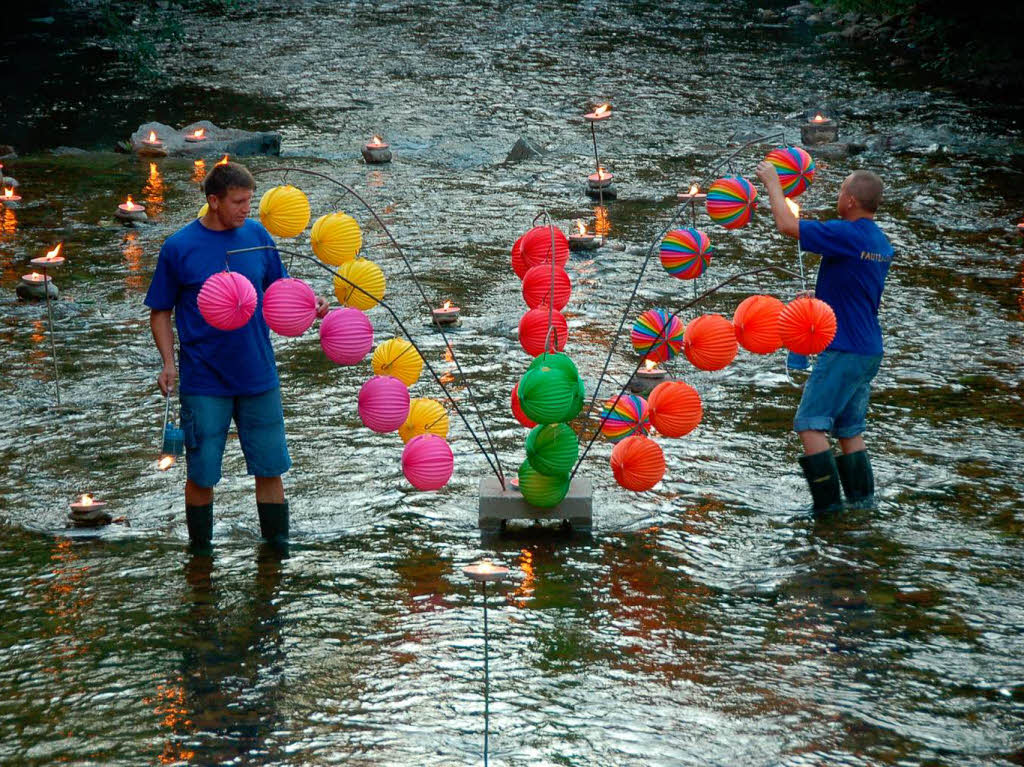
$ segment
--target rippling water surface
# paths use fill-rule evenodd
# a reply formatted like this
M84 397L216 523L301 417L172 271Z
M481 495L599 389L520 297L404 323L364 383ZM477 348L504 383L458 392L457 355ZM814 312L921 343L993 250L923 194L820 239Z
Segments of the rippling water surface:
M181 509L182 468L161 475L154 467L163 407L153 382L159 367L142 301L161 241L202 204L191 161L142 162L121 156L26 156L13 164L27 201L0 219L0 762L7 764L470 764L482 761L482 601L460 569L482 553L513 564L520 579L491 591L491 762L509 765L1011 765L1024 763L1024 597L1022 593L1022 247L1011 227L1024 208L1020 113L922 84L855 51L816 47L800 29L763 24L745 3L548 2L524 5L439 3L257 3L229 17L187 16L185 48L164 51L165 79L126 91L87 67L77 73L80 92L42 82L60 110L85 109L52 144L98 136L108 146L135 128L124 116L281 129L287 158L253 160L258 171L286 164L329 173L366 195L404 246L433 299L454 298L465 316L451 341L473 384L508 472L522 461L525 433L508 412L508 392L528 362L515 339L522 302L507 250L543 208L561 224L598 215L580 184L593 159L583 109L607 98L616 115L598 128L603 159L619 180L620 198L607 206L611 246L571 260L570 351L592 390L643 254L674 211L675 192L705 175L730 139L784 127L791 141L806 110L823 104L840 117L843 136L869 145L858 157L819 157L819 179L802 201L810 216L830 216L839 182L854 167L876 168L888 184L881 224L898 250L881 311L888 352L875 389L868 434L880 493L880 508L813 523L799 515L808 500L789 423L799 395L783 376L783 357L742 354L728 370L707 375L675 360L671 372L696 385L705 401L705 422L685 440L663 440L669 470L654 492L631 496L614 485L601 441L581 471L595 483L595 536L581 540L531 532L482 541L476 528L476 483L488 470L463 424L453 421L456 476L439 494L413 493L401 475L399 440L361 427L354 397L369 367L335 368L322 357L315 336L276 340L294 468L287 478L295 543L283 562L261 550L251 488L236 440L229 443L217 498L214 557L188 555ZM320 214L341 206L365 223L368 254L386 269L389 297L442 373L454 370L396 254L362 210L325 183L292 174ZM18 274L57 239L65 241L70 264L58 273L57 346L66 409L56 410L44 307L14 301ZM762 216L737 234L716 228L711 280L769 263L793 267L795 251ZM127 522L84 537L64 530L67 500L86 489L101 493ZM701 309L729 314L744 296L760 289L788 297L799 285L770 275L725 289ZM683 303L691 288L668 278L654 261L634 309ZM115 225L110 212L127 193L147 202L154 221L131 230ZM383 132L396 152L390 167L364 166L357 148L372 132ZM543 158L509 166L502 160L519 135L547 149ZM612 378L622 382L635 364L626 341L612 358ZM329 293L329 280L299 260L292 270ZM37 122L46 105L23 100L23 120ZM379 309L372 316L380 339L394 326ZM750 175L758 153L749 151L735 165ZM264 188L285 177L273 171L259 177ZM413 394L438 396L425 378Z

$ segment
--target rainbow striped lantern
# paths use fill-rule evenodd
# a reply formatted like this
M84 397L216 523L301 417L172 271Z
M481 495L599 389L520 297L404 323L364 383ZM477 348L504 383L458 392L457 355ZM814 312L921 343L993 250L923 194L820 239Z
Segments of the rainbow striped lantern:
M765 159L774 166L778 174L785 197L794 198L802 194L812 184L815 173L815 162L808 152L798 146L786 146L777 148L769 152Z
M659 255L663 267L673 277L686 280L694 279L700 277L708 267L714 250L707 235L703 231L690 227L670 231L662 241Z
M631 333L631 342L635 351L648 359L658 362L669 360L677 355L682 350L684 331L684 325L678 317L672 316L667 309L651 309L644 312L634 323Z
M606 400L602 408L600 431L610 441L614 443L635 434L646 435L650 428L649 410L647 401L642 396L622 394L616 403L616 398Z
M740 228L750 223L756 204L757 190L746 178L736 176L717 179L709 188L706 203L706 209L712 220L728 229Z

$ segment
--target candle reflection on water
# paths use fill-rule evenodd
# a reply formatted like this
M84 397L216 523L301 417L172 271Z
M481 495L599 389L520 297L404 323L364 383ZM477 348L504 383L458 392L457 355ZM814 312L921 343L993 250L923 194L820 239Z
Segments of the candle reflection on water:
M138 241L139 235L138 231L134 229L127 229L122 240L121 249L128 272L125 278L125 287L132 291L141 291L146 285L145 276L142 271L142 261L143 249Z
M164 196L164 182L158 168L157 163L149 163L149 175L146 183L143 189L143 193L146 207L151 215L158 217L163 214L165 201Z

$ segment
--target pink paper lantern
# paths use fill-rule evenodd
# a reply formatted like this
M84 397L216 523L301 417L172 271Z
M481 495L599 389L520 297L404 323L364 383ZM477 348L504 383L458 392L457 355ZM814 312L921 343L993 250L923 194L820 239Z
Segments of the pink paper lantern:
M291 278L282 278L273 282L264 294L262 312L268 326L277 334L291 337L300 336L310 328L316 317L316 297L312 288L302 280Z
M407 443L402 454L402 467L404 475L415 488L426 491L438 490L447 484L453 473L454 460L452 451L445 439L433 434L427 433L415 437Z
M358 309L347 307L330 311L320 324L320 343L325 354L335 363L341 365L354 365L362 361L372 348L374 339L373 328L367 316Z
M254 314L258 301L256 291L252 283L240 273L224 271L214 274L205 281L197 297L198 308L205 321L215 328L225 331L235 330L246 324Z
M361 387L358 397L358 411L361 419L368 428L379 433L386 433L394 431L404 424L408 416L410 408L410 397L408 389L403 382L390 376L376 376L368 381Z

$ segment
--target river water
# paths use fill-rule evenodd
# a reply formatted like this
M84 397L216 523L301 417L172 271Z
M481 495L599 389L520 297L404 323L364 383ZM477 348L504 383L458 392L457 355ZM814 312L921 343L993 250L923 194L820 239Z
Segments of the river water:
M888 353L875 386L868 433L880 506L815 523L801 514L808 501L789 424L800 394L783 375L783 357L742 354L725 372L701 374L679 358L669 369L701 391L705 422L684 440L662 440L669 468L656 490L635 496L616 487L607 462L611 446L599 440L580 472L595 484L594 537L566 539L550 529L482 540L477 529L477 483L489 470L463 423L453 419L454 480L438 494L414 493L401 475L399 439L361 427L355 397L369 367L335 368L321 354L314 334L276 341L294 469L286 476L293 517L292 555L283 561L260 549L254 505L237 440L230 440L217 496L214 557L188 554L181 508L182 468L155 471L163 404L153 383L159 367L142 301L162 239L192 218L202 201L191 161L32 154L13 163L26 203L3 214L0 236L0 762L7 764L244 764L453 765L483 762L483 600L460 569L483 554L511 564L518 580L490 589L490 762L498 765L1024 765L1024 574L1021 470L1024 252L1013 227L1024 208L1020 110L955 94L930 77L891 69L866 51L815 46L805 30L764 23L747 3L546 2L518 5L444 2L246 4L226 16L184 15L185 43L161 51L162 78L131 84L94 46L61 53L60 73L37 81L32 94L8 92L6 120L28 147L113 145L146 119L280 129L287 158L253 160L256 171L287 165L329 173L366 196L401 242L431 297L463 306L464 323L450 335L509 473L521 462L526 432L511 417L507 395L528 361L515 340L523 302L508 263L508 247L545 208L562 226L598 215L581 186L593 163L584 109L607 98L616 115L598 127L602 157L619 180L619 199L606 205L611 246L571 261L570 346L591 393L645 251L675 211L675 192L706 175L731 138L782 129L794 142L806 110L824 106L841 119L841 133L870 147L857 157L820 157L817 182L801 201L811 217L829 217L840 180L855 166L876 169L888 184L880 222L898 251L881 309ZM389 297L441 373L455 370L395 252L359 205L323 181L288 176L310 194L315 216L341 207L364 223L368 254L386 270ZM746 268L795 265L795 247L775 233L763 208L752 226L734 233L706 224L718 250L704 286ZM64 409L57 408L44 307L14 300L18 274L57 239L68 248L54 315ZM65 530L66 502L83 491L98 492L126 522L87 536ZM752 291L791 296L798 282L769 275L724 289L701 308L728 314ZM654 260L632 311L684 303L692 289L667 277ZM364 166L357 148L375 131L389 138L397 158L389 167ZM127 193L148 203L152 223L123 229L110 214ZM503 157L520 135L547 149L543 158L506 166ZM625 340L612 357L612 379L621 382L636 363ZM46 29L7 47L30 60L45 50ZM330 281L298 259L291 270L328 294ZM380 340L395 328L380 309L371 314ZM734 164L750 177L759 152L750 150ZM413 395L438 396L438 386L422 378ZM272 171L259 176L262 189L285 178Z

